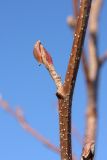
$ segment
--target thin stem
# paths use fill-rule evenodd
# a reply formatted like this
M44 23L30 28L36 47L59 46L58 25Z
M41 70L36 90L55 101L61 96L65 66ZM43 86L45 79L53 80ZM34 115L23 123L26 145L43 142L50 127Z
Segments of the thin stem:
M74 12L74 13L77 18L78 14L78 1L80 0L73 0Z
M65 91L66 93L70 93L71 91L73 92L74 87L79 65L81 56L81 52L83 47L84 40L87 26L88 20L91 4L91 0L82 0L80 6L80 11L79 16L77 22L76 28L74 36L74 40L71 53L70 56L70 58L67 70L66 75L64 86Z
M94 159L95 151L96 132L97 124L97 97L98 91L99 73L99 67L100 69L98 54L97 39L98 41L97 33L98 23L98 19L101 7L102 1L103 0L95 0L94 2L93 0L92 7L90 16L89 27L89 62L88 69L89 69L87 85L88 96L88 100L86 118L86 126L84 144L81 159L82 160L86 159L88 160L92 160Z
M74 40L71 53L69 62L67 71L66 73L65 82L63 86L65 95L64 99L60 99L59 97L59 114L60 132L60 142L61 156L61 160L71 160L72 155L71 138L71 108L73 92L75 84L77 74L80 61L81 53L84 41L86 31L88 20L91 4L91 0L82 0L80 5L80 9L79 16L77 20L76 30L75 33Z

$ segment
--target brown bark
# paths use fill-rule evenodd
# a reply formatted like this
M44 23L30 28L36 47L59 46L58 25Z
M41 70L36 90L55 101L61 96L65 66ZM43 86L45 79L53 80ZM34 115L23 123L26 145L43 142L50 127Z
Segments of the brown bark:
M59 117L60 135L60 146L61 156L61 160L71 160L72 158L71 136L71 110L72 100L74 89L75 84L78 70L81 56L81 52L83 47L86 30L88 22L89 15L91 6L91 1L93 0L81 0L80 5L80 10L79 12L75 29L74 39L72 49L70 56L70 60L69 61L64 84L58 90L56 95L57 95L59 103ZM41 51L39 46L36 46L34 54L37 60L42 61L43 63L49 71L52 77L53 74L50 72L53 71L49 68L50 66L49 64L47 68L47 63L49 63L46 58L46 64L42 57L44 56L39 56L44 54ZM75 5L75 9L76 9L77 3L77 1L76 0L74 1ZM53 78L56 85L56 81L54 76ZM75 13L77 16L77 11ZM45 53L44 55L46 56L47 54ZM58 92L59 91L61 92Z
M73 4L75 17L79 16L78 15L78 11L79 3L78 4L79 0L73 0Z
M98 27L98 20L100 11L102 4L102 0L94 0L92 4L89 27L89 58L87 62L87 58L85 55L84 50L82 56L82 61L85 75L86 79L87 88L88 96L88 100L86 118L86 129L85 134L84 145L82 154L81 159L93 160L95 152L96 131L97 125L97 116L98 112L97 101L98 88L99 80L99 72L102 65L107 59L107 54L105 54L101 57L99 59L98 54L98 48L97 43L98 39L97 35ZM70 22L70 19L69 22L70 27L74 29L75 26L74 26L73 22L74 21L77 21L73 18L72 17ZM74 0L74 9L75 9L74 13L78 12ZM71 20L73 19L73 21Z
M72 155L71 138L71 110L72 100L75 83L78 70L81 54L82 49L84 41L86 29L88 21L89 14L91 5L91 0L87 1L88 0L82 0L80 5L80 9L79 16L77 22L76 28L74 36L74 40L71 53L69 62L66 74L65 81L63 87L65 95L64 99L59 99L59 114L60 132L60 142L61 156L61 160L71 160Z

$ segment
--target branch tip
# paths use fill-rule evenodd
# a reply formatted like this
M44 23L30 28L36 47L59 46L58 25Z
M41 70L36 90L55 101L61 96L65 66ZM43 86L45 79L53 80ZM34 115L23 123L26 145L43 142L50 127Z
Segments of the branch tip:
M40 41L39 39L34 46L34 48L33 53L35 58L39 63L43 63L47 68L49 66L47 65L53 64L52 58L45 48L43 46L41 42Z
M61 78L57 73L54 66L52 58L48 52L44 47L40 41L41 40L38 40L35 45L34 47L34 51L33 51L35 59L41 64L45 64L44 65L49 72L51 76L54 81L57 88L57 96L62 97L64 97L64 94L62 86Z

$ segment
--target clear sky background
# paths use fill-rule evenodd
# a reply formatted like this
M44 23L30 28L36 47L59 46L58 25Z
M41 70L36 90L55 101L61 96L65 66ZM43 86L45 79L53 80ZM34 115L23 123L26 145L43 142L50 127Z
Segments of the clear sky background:
M67 65L70 51L72 45L73 33L66 24L66 17L73 13L72 5L71 1L62 0L56 0L52 1L48 0L10 0L11 1L1 0L0 3L0 93L6 101L8 101L12 108L15 109L17 105L21 106L24 112L26 118L33 128L37 130L54 144L59 146L59 140L57 103L57 99L55 95L56 89L53 82L45 68L42 66L39 67L37 62L35 61L32 53L35 42L39 39L51 54L58 73L61 75L63 80L65 75ZM58 160L60 159L59 155L44 147L40 142L36 140L29 134L24 131L16 120L0 108L0 159L3 160ZM105 64L101 71L98 107L99 105L99 119L98 136L96 156L95 160L107 159L107 110L107 75L106 77L107 69L107 64ZM83 138L85 123L85 110L87 99L84 75L81 64L79 71L74 95L73 108L73 124L79 131ZM100 17L98 44L99 44L99 54L103 54L107 49L107 22L106 18L107 12L107 1L105 0ZM80 156L81 152L81 146L73 135L73 149L77 156Z

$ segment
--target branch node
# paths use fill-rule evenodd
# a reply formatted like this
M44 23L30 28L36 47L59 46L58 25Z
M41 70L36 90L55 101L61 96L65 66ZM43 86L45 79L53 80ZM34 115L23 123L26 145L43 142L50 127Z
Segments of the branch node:
M93 160L95 151L95 143L94 142L89 145L91 146L86 145L88 146L85 146L82 156L81 160Z

